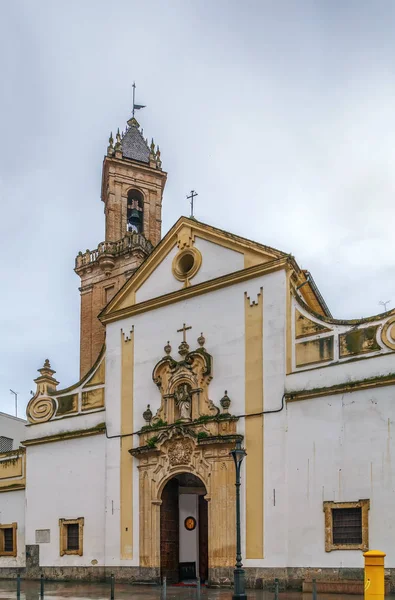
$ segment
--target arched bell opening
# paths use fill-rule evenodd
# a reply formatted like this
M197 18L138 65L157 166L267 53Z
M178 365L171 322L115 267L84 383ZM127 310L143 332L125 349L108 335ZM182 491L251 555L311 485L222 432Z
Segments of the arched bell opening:
M144 201L143 196L141 192L135 189L128 190L127 199L127 231L131 233L143 233Z
M167 481L162 490L160 512L160 554L161 578L166 577L168 582L173 583L195 581L198 577L204 583L208 578L208 504L205 498L207 491L201 479L190 473L179 473Z

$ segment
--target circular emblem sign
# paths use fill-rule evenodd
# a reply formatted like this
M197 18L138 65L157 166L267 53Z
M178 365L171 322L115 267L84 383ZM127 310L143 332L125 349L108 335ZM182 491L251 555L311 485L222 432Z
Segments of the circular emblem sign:
M184 522L185 528L190 531L194 530L196 527L196 520L194 517L190 516L186 518Z

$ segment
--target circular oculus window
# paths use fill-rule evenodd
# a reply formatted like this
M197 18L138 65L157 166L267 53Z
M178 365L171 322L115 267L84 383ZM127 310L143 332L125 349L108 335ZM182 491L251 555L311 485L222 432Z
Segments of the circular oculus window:
M173 274L179 281L185 281L193 277L198 271L201 265L202 260L201 253L195 248L187 248L177 253L173 260L172 267Z

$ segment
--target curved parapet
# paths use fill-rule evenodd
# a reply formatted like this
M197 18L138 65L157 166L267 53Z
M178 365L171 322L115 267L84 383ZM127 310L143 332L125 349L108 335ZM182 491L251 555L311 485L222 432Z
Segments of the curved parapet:
M46 360L44 366L39 370L40 375L35 381L37 385L36 392L27 405L27 418L32 425L76 415L103 410L105 406L105 345L102 350L96 362L87 374L77 383L65 389L57 391L58 382L53 377L55 371L51 369L50 362Z
M308 368L313 368L331 365L367 357L373 357L394 352L395 348L395 309L372 317L353 320L339 320L320 315L314 312L294 293L291 303L290 323L292 344L291 353L291 371L293 372Z

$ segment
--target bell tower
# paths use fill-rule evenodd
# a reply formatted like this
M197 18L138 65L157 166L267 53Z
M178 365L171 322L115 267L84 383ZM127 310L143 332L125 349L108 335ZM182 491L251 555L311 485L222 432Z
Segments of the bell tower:
M126 131L121 135L118 128L115 144L111 133L107 153L103 161L101 198L104 203L105 221L105 241L100 243L96 249L78 253L75 263L75 271L81 279L80 354L80 377L84 376L96 361L104 342L105 329L97 317L104 307L149 254L161 238L161 220L162 200L167 174L162 169L159 147L155 147L153 140L150 146L144 138L138 122L133 116L127 123Z

